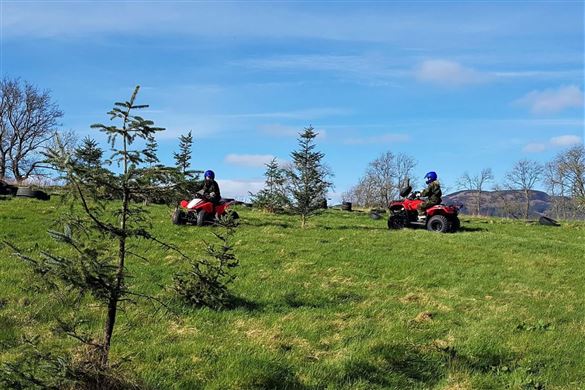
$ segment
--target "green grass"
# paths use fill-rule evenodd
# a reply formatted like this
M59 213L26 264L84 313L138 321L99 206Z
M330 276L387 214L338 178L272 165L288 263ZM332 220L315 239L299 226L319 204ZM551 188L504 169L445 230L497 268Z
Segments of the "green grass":
M241 263L232 289L244 302L237 309L219 312L186 308L175 301L171 305L179 315L171 315L146 303L127 305L118 322L113 341L113 359L130 358L133 375L150 388L181 389L202 388L217 389L282 388L299 389L489 389L500 388L525 389L585 389L585 223L565 223L559 228L506 220L462 217L463 232L445 235L419 230L387 231L385 220L372 220L367 213L350 213L331 210L309 220L309 227L301 231L296 217L272 215L249 209L240 209L241 224L236 235L236 254ZM36 334L55 351L76 344L72 341L57 340L51 333L56 313L65 311L42 294L26 288L31 284L26 267L4 247L0 249L0 361L14 360L16 343L22 334ZM59 248L45 233L60 210L56 201L16 200L0 201L0 238L28 250ZM132 288L164 299L172 297L172 275L187 265L176 255L149 244L140 243L149 252L150 262L136 259L129 264ZM213 241L212 228L178 227L170 224L170 209L152 205L153 231L161 239L175 243L196 257L203 256L203 240ZM95 322L91 326L101 330L103 319L99 311L90 306Z

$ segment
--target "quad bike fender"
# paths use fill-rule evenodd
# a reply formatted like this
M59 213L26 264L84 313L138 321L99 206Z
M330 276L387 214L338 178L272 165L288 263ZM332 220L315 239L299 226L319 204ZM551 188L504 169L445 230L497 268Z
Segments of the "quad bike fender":
M440 215L451 216L457 215L457 210L455 207L442 205L436 205L427 209L426 212L429 217L436 215Z

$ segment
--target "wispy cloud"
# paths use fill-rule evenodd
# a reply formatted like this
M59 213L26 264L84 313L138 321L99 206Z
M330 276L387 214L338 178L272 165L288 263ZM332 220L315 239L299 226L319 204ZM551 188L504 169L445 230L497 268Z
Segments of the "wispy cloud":
M409 46L423 37L432 37L439 41L445 36L455 39L462 37L469 39L467 34L484 34L488 31L502 32L506 26L500 19L492 18L490 23L474 18L461 19L447 13L440 19L432 12L420 12L416 9L385 6L376 7L377 13L363 7L339 6L334 8L289 6L280 3L278 7L268 7L261 2L248 4L244 7L227 2L173 1L126 1L122 2L64 1L39 1L4 3L6 33L10 35L41 37L84 37L102 34L106 35L120 33L146 34L155 33L178 33L201 36L251 38L265 37L276 38L310 38L370 42L386 42L413 41ZM513 28L519 22L515 17Z
M572 135L564 135L562 136L554 137L550 139L551 146L552 145L559 146L561 147L570 146L582 143L582 138L578 136Z
M546 150L546 144L542 143L530 143L526 145L525 145L522 151L528 153L537 153L542 152Z
M358 138L351 138L345 139L344 143L351 145L376 144L399 143L409 142L411 137L407 134L393 133L386 134L375 136L364 137Z
M550 114L557 113L570 108L583 108L584 100L583 93L579 87L575 85L571 85L567 86L562 86L556 89L549 89L538 91L533 91L527 94L523 97L515 101L513 104L529 108L533 114Z
M239 154L230 154L225 157L225 162L233 165L251 167L263 167L272 160L275 156L269 154L267 155L261 155Z
M323 108L317 108L301 110L296 110L276 112L252 113L223 114L218 116L226 118L263 118L270 119L270 118L279 119L312 120L326 117L343 116L353 114L353 110L344 108L325 107Z
M583 142L583 140L580 136L572 135L561 135L563 136L552 137L546 142L529 143L522 148L523 152L530 153L537 153L542 152L549 149L560 147L567 147L579 144Z
M486 74L464 66L457 62L447 60L436 59L432 60L427 60L423 62L416 67L414 72L415 78L421 82L429 83L445 87L456 87L471 84L481 83L489 80L490 77Z
M249 199L249 193L256 193L262 189L265 184L263 180L247 180L239 179L227 180L217 179L219 185L220 185L222 196L228 198L234 198L240 200L245 200Z

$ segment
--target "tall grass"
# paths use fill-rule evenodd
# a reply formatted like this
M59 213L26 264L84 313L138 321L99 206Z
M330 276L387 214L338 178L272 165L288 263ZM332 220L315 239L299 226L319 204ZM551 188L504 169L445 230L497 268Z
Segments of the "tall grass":
M307 229L299 229L295 217L267 214L251 209L240 209L241 224L236 235L235 252L241 263L232 290L240 299L240 305L232 310L191 309L172 297L172 275L188 266L182 259L151 244L149 250L155 260L148 262L136 260L128 264L134 288L170 302L172 313L145 302L125 307L112 352L113 360L130 359L126 367L144 387L177 389L198 388L221 389L252 388L329 389L454 389L533 388L570 389L585 388L585 224L564 222L560 228L500 219L463 218L463 231L445 235L419 230L387 231L384 220L372 220L367 213L351 213L331 210L310 220ZM24 335L38 335L46 346L56 352L76 345L73 341L56 338L51 332L57 314L65 311L48 300L44 292L32 289L26 267L5 248L0 249L0 362L17 358L19 339ZM0 202L0 238L33 252L41 248L59 249L45 232L60 211L57 200L46 202L16 199ZM213 229L171 225L169 208L152 205L153 231L163 240L173 242L195 257L203 255L203 240L211 241ZM102 318L87 326L99 326Z

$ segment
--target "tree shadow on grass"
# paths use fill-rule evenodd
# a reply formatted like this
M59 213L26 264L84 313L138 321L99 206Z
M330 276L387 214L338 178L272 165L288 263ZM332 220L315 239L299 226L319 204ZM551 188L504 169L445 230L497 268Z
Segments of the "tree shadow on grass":
M487 229L483 228L468 227L462 226L459 229L460 232L478 232L487 231Z
M438 352L422 352L413 346L401 344L382 344L371 348L367 357L359 360L350 360L343 366L343 373L340 379L343 384L362 382L373 384L387 388L430 388L436 385L447 373L443 358Z
M238 376L238 388L251 389L281 389L304 390L309 388L302 384L296 376L292 368L284 364L271 361L265 361L258 359L252 359L245 367L241 367L244 371Z
M377 230L388 230L388 229L385 225L380 227L376 226L351 225L342 225L340 226L324 226L320 227L326 230L364 230L368 231Z
M244 225L258 227L271 227L290 228L297 227L300 225L286 222L266 221L256 222L247 221L240 224Z
M239 296L232 296L229 301L229 302L223 310L240 310L248 312L257 312L263 310L263 305L258 303Z
M284 294L283 299L285 305L291 308L323 308L345 304L349 303L362 301L363 297L360 295L352 292L342 291L327 295L313 295L297 291L291 291Z

